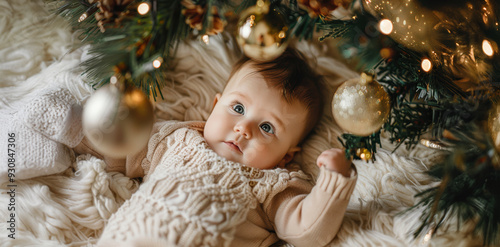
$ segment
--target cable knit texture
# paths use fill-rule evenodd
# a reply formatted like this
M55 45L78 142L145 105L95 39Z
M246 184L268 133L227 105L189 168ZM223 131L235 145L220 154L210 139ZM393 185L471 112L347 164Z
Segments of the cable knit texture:
M155 159L154 154L158 148L168 146L158 165L152 167L139 191L112 216L107 227L100 241L110 238L124 242L139 237L149 236L153 239L164 239L179 246L229 246L233 238L236 227L246 219L248 211L264 201L271 192L282 191L292 176L307 177L302 172L290 172L284 169L262 170L247 167L240 164L228 161L210 150L198 131L186 128L174 129L185 124L167 125L154 135L149 144L148 160Z
M6 147L10 144L9 148L14 151L6 152L0 152L0 159L7 161L10 157L15 159L15 175L17 179L23 179L58 173L63 171L69 167L74 159L73 154L69 147L74 147L82 140L83 136L81 128L81 107L67 89L50 89L41 91L39 95L25 105L18 111L4 114L0 114L0 121L7 126L1 128L3 137L10 135L14 135L9 143L9 138L4 138L0 138L0 146ZM0 166L0 183L8 178L7 173L8 165ZM8 156L9 153L15 157Z
M146 172L145 181L138 190L110 219L99 242L100 246L129 243L145 238L157 241L165 241L174 246L232 246L238 227L247 220L249 211L261 209L264 204L266 214L276 214L277 207L272 201L277 198L286 203L298 195L286 191L292 181L303 181L306 186L302 185L298 192L307 193L311 188L307 175L300 171L292 171L280 168L265 170L248 167L241 164L229 161L218 155L208 147L200 132L205 124L201 122L181 122L169 121L155 126L155 131L148 144L148 149L141 165ZM343 178L343 185L338 174L334 174L336 188L321 188L321 195L326 202L341 198L346 203L339 209L341 217L356 182L345 182L350 178ZM330 197L336 192L343 191L345 186L349 194ZM262 239L251 246L262 246L266 239ZM272 226L268 224L268 231L272 231ZM243 246L250 246L247 241Z

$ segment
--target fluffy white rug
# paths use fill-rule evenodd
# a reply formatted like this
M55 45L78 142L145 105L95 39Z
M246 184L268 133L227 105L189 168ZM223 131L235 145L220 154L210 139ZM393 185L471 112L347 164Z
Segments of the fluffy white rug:
M92 246L98 238L107 219L137 188L138 184L118 173L105 173L103 161L89 156L79 156L64 173L17 181L15 203L16 239L9 238L10 212L8 206L10 199L9 189L5 184L1 184L0 209L0 246ZM439 153L420 146L409 152L402 147L392 154L393 146L384 137L382 141L384 149L379 150L374 163L355 161L359 178L342 227L331 246L473 246L476 241L470 238L467 229L450 229L447 234L436 234L430 242L424 242L422 238L414 240L410 231L418 225L418 213L398 215L400 211L415 203L414 194L437 182L423 174L439 157ZM93 91L80 75L79 63L87 57L85 52L89 47L72 50L71 45L78 41L64 20L47 12L41 0L0 0L0 114L13 114L42 90L49 87L67 88L82 103ZM223 89L232 64L238 58L238 50L232 38L226 35L211 38L209 46L195 39L181 45L171 70L166 72L166 86L163 90L164 100L156 104L157 119L202 120L207 118L215 94ZM311 63L327 80L324 102L330 102L335 89L346 79L359 76L336 58L328 43L300 42L295 45L304 53ZM304 145L302 153L294 160L302 164L304 170L314 177L317 173L316 158L322 151L331 147L340 147L337 138L343 131L334 123L329 105L313 135Z

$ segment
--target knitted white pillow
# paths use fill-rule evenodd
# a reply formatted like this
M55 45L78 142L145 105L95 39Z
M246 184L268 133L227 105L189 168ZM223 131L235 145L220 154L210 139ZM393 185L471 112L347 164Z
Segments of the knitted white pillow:
M82 106L78 104L74 96L66 89L58 88L60 89L52 89L49 91L44 91L40 97L33 100L25 107L21 113L24 122L27 126L51 139L52 140L66 145L72 148L76 146L81 142L83 135L81 124Z
M2 128L0 142L0 161L12 161L5 165L0 166L0 183L10 179L14 173L15 179L24 179L62 172L70 166L73 160L73 154L71 148L76 146L83 138L81 127L81 116L82 108L68 91L64 89L52 89L40 91L40 96L31 101L18 112L9 114L5 113L0 113L0 122L5 124Z

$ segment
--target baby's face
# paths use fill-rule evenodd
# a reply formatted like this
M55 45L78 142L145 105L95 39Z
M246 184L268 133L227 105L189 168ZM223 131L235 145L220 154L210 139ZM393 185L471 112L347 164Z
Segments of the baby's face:
M263 169L268 169L278 166L282 167L292 158L294 153L300 150L297 146L306 125L307 110L298 100L291 103L286 102L279 90L269 87L263 77L252 68L251 62L247 62L240 70L235 73L228 83L222 95L217 94L214 108L206 123L204 131L204 137L211 148L218 154L229 160L241 163L248 166Z

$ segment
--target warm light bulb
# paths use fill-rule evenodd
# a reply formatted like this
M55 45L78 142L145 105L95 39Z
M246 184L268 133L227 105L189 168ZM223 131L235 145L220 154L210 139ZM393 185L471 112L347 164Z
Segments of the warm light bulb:
M202 41L206 44L208 45L209 43L209 36L205 34L205 35L202 36Z
M150 9L150 7L148 3L142 3L138 6L137 10L140 15L144 15L148 13Z
M118 82L118 78L116 76L112 76L110 79L110 83L112 84L116 84Z
M482 46L483 52L488 56L492 56L494 52L493 49L493 47L490 41L485 39L484 41L483 39Z
M424 60L423 58L421 65L422 69L426 72L429 72L431 70L432 66L432 64L430 60L426 58Z
M281 39L285 38L286 34L284 31L280 31L278 35L279 38Z
M82 22L83 21L88 17L87 13L84 13L79 17L78 22Z
M156 59L153 61L153 67L155 68L159 68L161 66L162 62L163 59L160 57Z
M380 21L379 26L380 30L383 34L388 35L393 31L393 23L388 19L384 19Z

